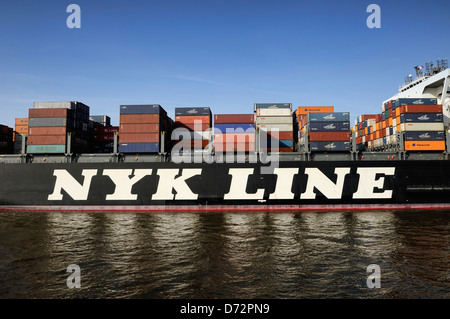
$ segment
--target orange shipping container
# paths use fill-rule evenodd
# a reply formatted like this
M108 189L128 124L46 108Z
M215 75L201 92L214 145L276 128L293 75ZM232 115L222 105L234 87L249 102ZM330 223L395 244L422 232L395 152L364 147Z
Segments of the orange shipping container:
M150 143L159 142L160 140L160 134L158 133L129 133L127 134L119 134L119 139L120 143Z
M28 134L28 126L16 126L15 129L15 131L21 134Z
M64 118L68 116L68 114L72 111L66 108L50 108L44 109L46 108L39 109L31 108L33 109L29 109L29 118Z
M405 141L404 147L405 146L405 151L444 151L445 149L445 141Z
M243 143L247 142L247 143L256 141L255 140L255 136L254 134L242 133L234 133L236 134L230 133L232 134L214 134L214 142L217 143L232 142Z
M393 118L391 117L389 118L388 119L388 126L393 126Z
M200 124L202 125L191 123L187 123L175 122L175 127L178 128L185 128L191 131L197 130L198 131L205 131L211 128L211 125L209 124ZM198 129L199 127L200 129L200 130Z
M333 113L334 111L334 107L332 106L299 106L296 111L296 115L303 115L308 114L313 112L316 113Z
M28 118L16 118L15 120L15 124L16 128L18 126L28 126Z
M175 118L175 122L178 122L186 124L193 124L197 121L202 124L209 124L211 121L210 116L206 116L208 115L204 116L176 116Z
M120 117L120 124L156 124L160 123L160 115L158 114L121 114Z
M442 105L403 105L399 108L401 108L401 113L442 113Z
M346 131L348 132L310 132L308 137L310 142L311 141L349 141L350 139L350 132Z
M65 127L30 127L28 131L28 132L30 136L49 135L63 135L67 134L67 128Z

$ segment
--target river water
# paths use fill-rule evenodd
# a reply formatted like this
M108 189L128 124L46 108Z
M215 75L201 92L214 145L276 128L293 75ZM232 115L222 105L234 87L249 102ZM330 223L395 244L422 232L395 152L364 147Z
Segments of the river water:
M378 211L374 212L308 212L156 213L72 213L50 212L0 212L0 298L147 298L151 299L244 298L284 299L337 298L450 298L450 211ZM375 274L379 274L379 288L368 288L368 281L376 284ZM66 269L70 265L78 265L79 272ZM69 288L68 283L76 283L79 278L79 288ZM379 271L368 270L368 265L377 265Z

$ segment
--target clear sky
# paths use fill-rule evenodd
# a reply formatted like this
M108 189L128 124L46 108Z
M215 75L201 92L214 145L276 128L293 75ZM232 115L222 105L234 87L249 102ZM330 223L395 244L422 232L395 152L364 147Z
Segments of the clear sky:
M14 118L26 117L34 101L81 101L91 107L91 115L109 114L113 125L119 125L119 104L161 104L173 119L175 107L210 107L213 113L253 113L253 103L264 102L292 103L294 109L302 105L324 106L333 105L338 112L350 112L353 120L357 115L380 113L382 101L394 95L406 76L414 73L413 66L442 58L450 58L450 0L335 0L331 1L271 0L153 0L131 1L61 0L54 1L18 0L1 2L0 11L0 123L14 127ZM73 3L81 7L81 29L67 28L67 6ZM368 29L366 21L370 14L365 11L372 2L381 8L381 28Z

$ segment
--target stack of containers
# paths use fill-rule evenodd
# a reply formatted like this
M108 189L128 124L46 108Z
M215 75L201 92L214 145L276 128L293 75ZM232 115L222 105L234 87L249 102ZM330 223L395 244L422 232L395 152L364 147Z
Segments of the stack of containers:
M346 151L350 150L350 116L349 112L333 112L331 113L309 113L307 117L307 123L303 129L303 133L305 137L305 142L308 141L310 151L319 152L325 151L326 152Z
M14 143L14 154L21 154L22 152L22 146L24 142L25 138L24 138L28 133L28 118L16 118L15 121L15 127L13 139Z
M13 152L14 147L13 140L13 129L9 127L4 125L0 125L0 154L12 154Z
M292 103L254 103L254 109L256 116L256 130L259 137L258 140L259 151L264 152L270 152L274 151L283 152L294 152L294 124L292 114ZM261 140L261 133L263 130L266 134L267 138L267 149L263 149L264 144ZM272 138L274 140L277 145L272 145Z
M68 135L71 139L71 152L78 153L83 153L89 150L90 146L90 131L88 130L89 122L89 107L82 103L78 102L34 102L34 108L29 109L29 128L27 144L27 153L36 154L54 154L66 152L67 141Z
M211 141L212 137L212 114L209 107L180 107L175 109L175 129L180 128L184 128L191 132L190 140L186 140L182 139L175 141L175 144L181 143L179 146L185 150L188 149L195 151L200 151L205 149Z
M397 121L397 130L404 134L404 147L405 151L444 151L446 146L445 141L444 127L442 109L442 105L437 105L437 101L434 99L430 101L426 100L430 104L410 104L409 100L404 102L409 104L396 104L396 114L398 114ZM430 102L436 102L433 104Z
M165 133L164 146L164 151L168 151L170 133L170 129L169 125L170 121L165 110L159 105L154 104L150 105L120 105L120 112L119 141L119 152L124 153L157 153L162 150L161 139L161 135Z
M111 126L109 117L105 115L98 115L96 116L90 116L90 121L92 122L93 132L93 151L96 153L112 153L114 150L114 137L119 131L119 126Z
M296 142L302 141L302 130L303 132L306 125L308 120L307 115L310 113L334 113L334 106L299 106L293 114L294 120L294 138Z
M255 114L214 114L214 146L215 152L223 152L244 153L255 152Z
M385 132L381 128L382 121L381 120L381 114L365 114L357 117L355 121L355 126L352 127L352 131L354 132L355 140L356 145L358 150L364 150L369 149L373 147L381 146L384 144L383 139L385 136Z

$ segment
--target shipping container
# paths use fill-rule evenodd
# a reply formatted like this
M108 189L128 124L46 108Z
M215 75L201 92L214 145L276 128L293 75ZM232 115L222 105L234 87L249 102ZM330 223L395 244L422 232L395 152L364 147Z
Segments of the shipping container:
M189 130L190 131L205 131L209 129L211 129L211 124L203 124L199 125L198 123L187 123L175 122L174 127L175 125L175 129L178 128L184 128Z
M110 117L106 115L91 115L89 118L90 121L94 121L93 122L102 124L103 126L107 126L107 127L111 126L110 119Z
M214 143L234 142L239 143L246 143L244 142L250 143L254 143L255 139L255 134L241 133L233 133L229 134L214 134Z
M243 132L250 133L255 132L255 125L252 123L239 123L233 124L229 123L227 124L215 124L214 127L214 132L221 133L231 133L235 131L239 132Z
M28 132L30 136L37 135L37 136L44 135L65 135L68 133L66 127L30 127Z
M232 123L236 124L253 123L255 122L255 115L253 114L215 114L214 117L214 124L228 124Z
M443 122L443 114L441 113L405 113L400 115L400 123L415 122Z
M120 124L120 134L133 133L159 133L160 131L160 125L158 124Z
M16 118L15 121L15 126L28 126L28 118Z
M98 127L94 128L94 133L104 134L111 133L113 134L119 132L119 126L107 126L109 127L103 126ZM132 124L133 126L137 126L142 125L140 124ZM152 125L150 124L142 124L144 125ZM126 125L128 124L123 124Z
M402 105L433 105L437 104L437 99L435 98L401 98L394 101L393 108L394 108L398 107Z
M442 105L402 105L401 108L401 114L404 113L442 113Z
M333 113L334 111L334 107L332 106L299 106L296 110L296 115L306 115L309 113Z
M272 148L276 147L281 148L289 148L293 147L293 141L291 140L284 140L272 139L268 139L267 142L267 147ZM262 144L264 144L260 142L260 146Z
M350 120L350 113L348 112L335 112L333 113L309 113L308 116L308 122L327 122L325 121L335 122L340 121L344 122L349 122Z
M174 141L174 145L175 145L179 148L181 147L189 149L205 149L208 145L211 142L208 140L183 140Z
M292 104L290 103L255 103L254 105L254 109L255 111L259 109L287 109L291 110L292 108Z
M158 132L156 133L120 133L119 138L119 142L122 143L156 143L160 141L160 133Z
M15 129L15 131L21 134L28 134L28 126L16 126Z
M160 149L159 144L160 143L119 143L119 152L124 153L158 153Z
M309 132L308 135L309 141L349 141L350 139L351 134L348 130L347 132Z
M443 131L406 131L404 135L404 139L407 141L440 141L445 140L445 135Z
M160 124L161 120L160 115L158 114L121 114L120 117L120 124Z
M66 144L66 140L67 136L64 134L62 135L31 135L29 136L27 141L27 145L59 145Z
M269 139L272 135L273 136L278 139L283 140L293 140L294 135L293 131L281 131L277 132L266 132ZM261 133L260 136L262 135Z
M291 110L289 109L257 109L256 114L258 116L291 116Z
M66 152L66 146L65 144L63 145L27 145L27 153L32 154L62 154Z
M261 124L259 125L258 126L259 130L269 131L273 131L278 130L276 131L284 132L289 131L287 132L293 131L293 126L289 124Z
M444 124L442 123L402 123L401 126L401 130L402 132L409 131L444 131Z
M257 125L262 124L286 124L293 125L293 118L290 116L268 116L270 117L264 116L258 116L256 119L256 123Z
M194 124L197 122L203 124L211 124L211 117L209 116L199 115L201 116L175 116L175 120L176 124L178 122L188 124Z
M310 143L310 150L313 151L323 151L327 152L334 151L348 151L350 148L350 142L338 141L315 141Z
M235 153L244 152L253 152L255 151L255 147L254 143L222 143L214 141L214 151L217 152L237 152Z
M29 128L36 127L62 127L73 128L74 124L73 121L71 121L66 118L29 118Z
M74 114L72 110L64 108L51 108L47 109L41 108L43 109L29 109L29 118L69 118L74 119Z
M180 108L175 108L175 116L211 116L211 111L209 107L181 107L183 108L178 107Z
M135 114L133 115L140 114L158 114L165 115L167 114L165 110L158 104L150 104L148 105L120 105L120 114Z
M308 128L310 132L317 131L325 132L330 131L350 131L350 122L312 122L308 124Z
M405 141L404 144L405 151L444 151L445 149L445 141Z

